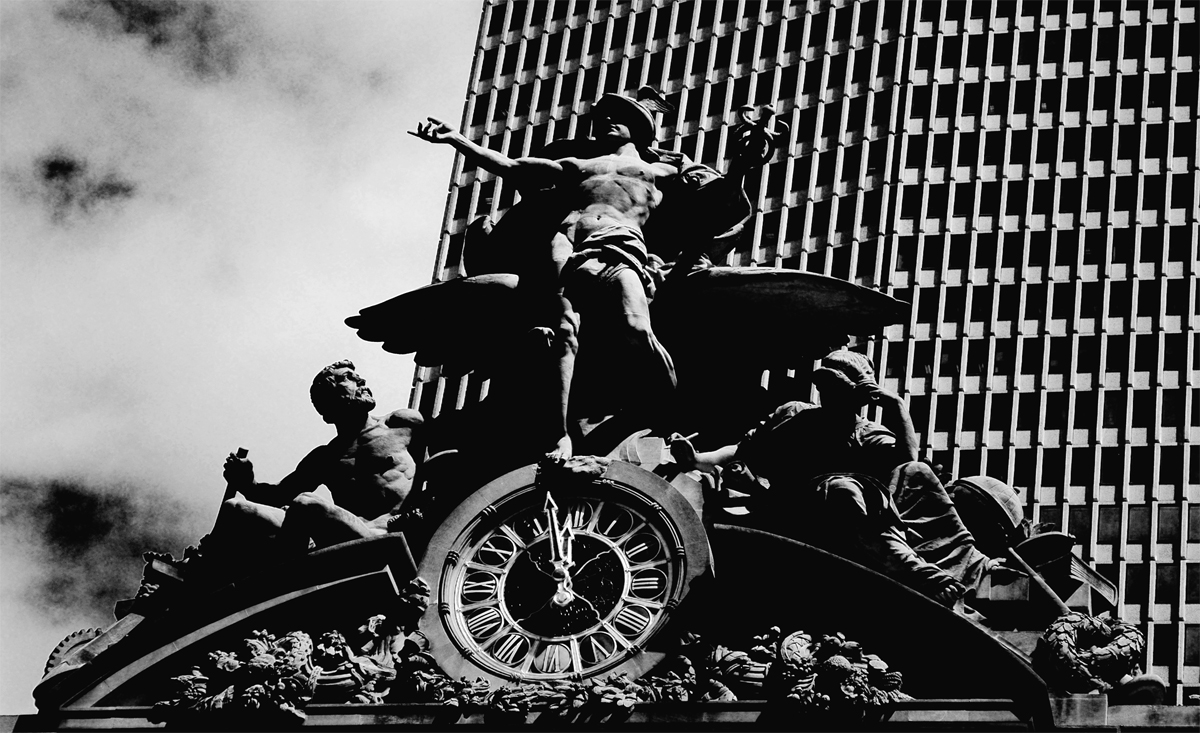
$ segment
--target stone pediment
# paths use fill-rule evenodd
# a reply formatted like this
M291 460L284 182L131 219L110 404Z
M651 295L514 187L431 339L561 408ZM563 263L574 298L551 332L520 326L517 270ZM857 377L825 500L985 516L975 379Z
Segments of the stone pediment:
M864 694L877 695L878 714L942 705L1045 723L1052 719L1045 684L1023 657L973 623L884 575L803 543L745 527L711 524L703 528L712 564L688 580L690 591L657 634L640 643L659 662L616 675L572 676L560 680L486 681L461 666L459 680L449 675L425 635L445 614L443 577L420 578L403 534L347 543L316 552L288 568L264 562L236 581L215 589L187 590L187 580L144 617L135 610L86 644L65 655L36 690L43 720L59 725L137 728L156 720L182 726L239 720L257 727L292 720L291 724L486 723L547 715L562 722L619 719L627 722L714 719L731 723L771 720L771 716L796 713L796 695L817 694L838 675L859 680ZM618 485L654 485L674 495L671 512L701 512L664 480L630 464L616 463ZM497 498L531 481L532 469L523 469L494 482L491 497L463 515L487 514ZM855 702L847 713L862 717L877 708ZM798 677L779 677L785 669L809 670ZM263 700L257 713L250 714L256 694ZM428 551L420 568L432 567Z

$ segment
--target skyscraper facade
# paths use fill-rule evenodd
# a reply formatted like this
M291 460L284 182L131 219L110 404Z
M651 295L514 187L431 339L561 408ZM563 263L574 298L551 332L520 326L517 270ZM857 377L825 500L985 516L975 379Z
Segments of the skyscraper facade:
M725 264L796 268L844 278L913 303L910 319L877 338L851 344L877 361L884 385L907 397L926 454L957 476L988 474L1021 489L1029 518L1075 534L1079 553L1121 589L1120 616L1143 627L1148 637L1146 668L1169 682L1169 701L1183 703L1200 691L1200 347L1197 335L1198 185L1198 10L1195 2L1110 2L850 1L485 0L462 126L468 138L511 156L536 155L549 141L578 134L592 102L605 92L632 93L644 83L659 88L676 108L660 116L659 145L718 168L725 167L728 136L740 105L772 105L791 133L772 160L745 183L755 210L751 231ZM465 227L481 214L499 215L515 201L512 187L460 158L456 159L433 280L459 276ZM473 376L444 380L435 369L420 369L412 400L428 414L455 409L487 391ZM811 365L795 365L794 375L803 379Z

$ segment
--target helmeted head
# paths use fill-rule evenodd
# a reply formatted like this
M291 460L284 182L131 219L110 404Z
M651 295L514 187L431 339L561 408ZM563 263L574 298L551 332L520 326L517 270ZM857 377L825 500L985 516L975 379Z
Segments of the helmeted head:
M1015 545L1028 538L1030 533L1030 522L1025 518L1023 504L1016 489L995 478L984 476L972 476L958 479L946 486L948 494L952 500L964 524L975 538L978 549L990 557L1002 556L1007 548Z
M657 127L654 115L647 107L632 98L610 93L604 95L592 105L591 114L592 136L600 140L622 134L614 128L619 125L624 127L628 132L628 139L640 148L648 147L655 142L657 135Z
M327 423L335 423L342 417L359 413L368 413L376 404L370 389L366 385L365 380L356 373L354 363L348 360L342 360L325 367L315 376L310 389L310 398L316 410Z
M845 406L857 408L867 403L868 395L864 387L876 386L877 382L873 367L869 359L863 355L852 351L838 350L830 353L823 358L819 367L813 371L812 382L820 392L822 405L827 406Z

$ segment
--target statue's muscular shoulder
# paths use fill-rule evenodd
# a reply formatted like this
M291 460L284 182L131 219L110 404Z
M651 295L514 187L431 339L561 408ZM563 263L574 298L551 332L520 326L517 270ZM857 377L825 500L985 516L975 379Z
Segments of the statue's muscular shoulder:
M638 157L612 154L588 158L570 158L559 161L566 173L580 179L608 175L642 179L652 182L677 176L679 172L678 167L662 163L650 163Z
M315 449L306 459L311 465L324 467L339 466L343 469L353 466L356 473L360 474L374 470L383 471L393 466L408 466L412 464L409 447L414 437L414 430L423 424L423 417L415 410L398 410L381 419L372 417L369 422L353 440L336 438L328 444Z
M398 409L388 414L382 421L388 428L414 428L424 424L424 418L418 411L410 409Z
M414 433L424 422L423 417L415 410L403 409L394 411L380 420L375 420L373 424L363 431L358 440L358 452L365 452L377 455L385 455L407 451L409 444L413 441Z

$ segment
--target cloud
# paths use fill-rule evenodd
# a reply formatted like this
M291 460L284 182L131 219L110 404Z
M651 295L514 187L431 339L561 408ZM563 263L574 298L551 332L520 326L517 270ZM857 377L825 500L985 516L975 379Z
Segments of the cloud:
M67 22L87 27L103 35L114 37L123 34L143 38L151 51L173 59L198 79L211 80L232 76L236 71L241 51L236 30L241 19L236 5L195 0L186 2L170 0L73 0L57 8L57 16Z
M143 3L51 2L0 3L0 470L4 518L0 537L0 714L27 712L44 657L69 632L110 621L113 601L136 593L143 550L180 551L210 528L223 490L221 464L228 452L245 445L262 481L277 481L332 434L307 401L312 375L336 359L351 358L369 382L382 412L407 405L413 364L358 339L342 320L360 309L429 282L453 153L403 135L419 118L460 110L481 6L476 2L314 2ZM89 584L79 568L90 566L102 582ZM56 519L54 503L72 509Z
M67 224L80 217L85 217L103 209L115 207L136 194L137 186L113 170L100 174L91 170L87 161L68 152L59 150L48 153L34 161L30 170L9 173L11 182L24 197L37 200L46 207L50 220L56 224Z
M182 555L182 548L196 539L190 535L193 518L179 501L156 489L125 484L93 484L79 478L44 479L9 477L0 478L0 528L6 557L17 551L41 570L37 574L28 576L16 592L52 623L80 614L93 616L100 626L111 622L115 601L133 597L139 586L143 551L153 550Z

